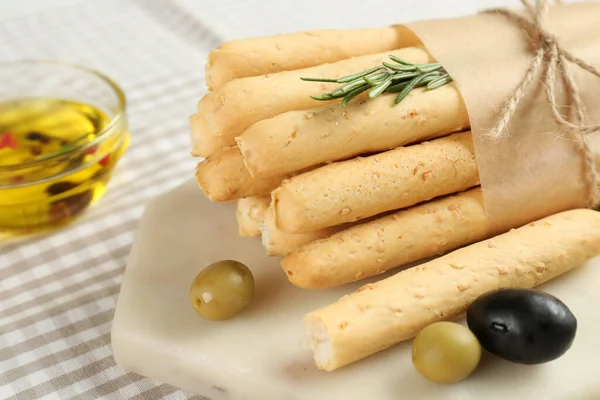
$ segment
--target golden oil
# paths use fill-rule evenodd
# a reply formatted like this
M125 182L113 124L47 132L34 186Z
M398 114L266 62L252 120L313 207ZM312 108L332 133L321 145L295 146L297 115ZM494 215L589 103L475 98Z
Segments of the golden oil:
M0 102L0 233L27 233L64 225L80 214L104 194L116 163L128 146L129 136L125 123L111 123L111 119L105 112L91 105L74 101L49 98L25 98Z

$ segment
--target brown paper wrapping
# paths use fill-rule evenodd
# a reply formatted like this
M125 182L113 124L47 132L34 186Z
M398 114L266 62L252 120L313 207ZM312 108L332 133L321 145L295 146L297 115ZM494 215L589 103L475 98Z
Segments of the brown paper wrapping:
M465 100L471 123L486 209L494 227L501 231L568 209L591 207L592 182L582 152L568 134L560 129L551 114L539 76L532 84L530 92L523 100L509 127L508 138L498 141L485 135L498 119L499 111L523 78L534 55L528 35L514 22L499 14L479 14L470 17L416 22L406 25L404 29L414 32L437 60L441 62L456 82ZM600 3L587 2L552 6L548 19L548 30L557 36L561 46L592 65L600 67ZM571 68L587 111L588 124L600 124L600 79L572 64ZM600 133L591 134L590 140L598 165L600 160ZM567 104L563 82L558 73L557 98L562 106Z

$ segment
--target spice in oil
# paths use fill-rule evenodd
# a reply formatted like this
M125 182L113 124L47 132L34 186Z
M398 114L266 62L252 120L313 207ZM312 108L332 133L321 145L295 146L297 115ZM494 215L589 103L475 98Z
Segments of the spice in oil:
M63 225L73 219L104 194L114 166L128 145L129 136L127 132L113 132L105 138L101 135L111 120L107 113L91 105L75 101L47 98L25 98L0 102L0 232L34 231Z

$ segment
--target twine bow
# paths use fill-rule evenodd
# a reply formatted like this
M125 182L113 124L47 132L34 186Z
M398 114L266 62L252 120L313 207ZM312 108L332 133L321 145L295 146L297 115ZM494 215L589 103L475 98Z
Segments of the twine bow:
M584 153L589 173L589 177L594 188L591 200L594 206L600 204L600 196L597 186L600 181L600 176L595 165L594 156L588 143L587 134L599 130L600 126L585 125L585 108L580 96L577 85L569 68L569 62L574 64L600 78L600 70L577 57L561 46L556 36L547 30L546 24L550 5L550 0L537 0L533 3L529 0L521 0L527 12L529 18L507 9L499 8L491 9L483 12L503 15L516 23L527 32L534 47L535 54L522 81L506 102L500 113L500 118L487 134L497 140L508 136L507 128L515 113L521 100L526 96L535 77L541 76L541 81L544 85L547 101L553 117L560 127L571 133ZM572 115L564 116L560 111L556 99L556 92L557 70L561 77L568 97L568 103Z

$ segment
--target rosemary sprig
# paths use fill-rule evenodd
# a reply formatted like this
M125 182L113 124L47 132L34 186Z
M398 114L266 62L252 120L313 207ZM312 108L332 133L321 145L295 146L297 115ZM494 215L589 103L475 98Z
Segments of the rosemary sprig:
M321 82L342 84L342 86L328 93L324 93L320 96L311 96L314 100L327 101L342 98L342 106L346 106L354 98L362 93L368 92L368 98L374 98L384 93L398 93L394 103L398 105L414 88L425 86L427 90L433 90L453 81L440 63L416 64L405 61L393 55L388 56L394 62L383 62L381 66L372 67L364 71L345 76L337 79L331 78L319 78L301 77L303 81Z

